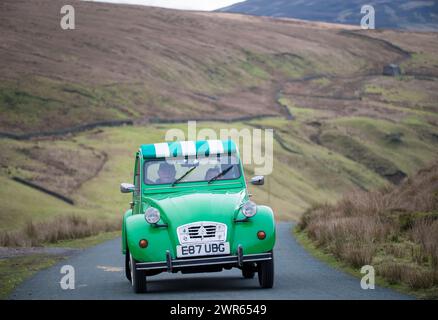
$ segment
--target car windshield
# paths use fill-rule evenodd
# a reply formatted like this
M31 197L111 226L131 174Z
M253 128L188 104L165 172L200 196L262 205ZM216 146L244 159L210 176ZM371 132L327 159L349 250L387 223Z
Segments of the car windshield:
M238 179L241 175L238 157L231 155L217 155L206 157L192 157L170 158L146 161L144 165L144 183L150 185L173 184L191 182L196 182Z

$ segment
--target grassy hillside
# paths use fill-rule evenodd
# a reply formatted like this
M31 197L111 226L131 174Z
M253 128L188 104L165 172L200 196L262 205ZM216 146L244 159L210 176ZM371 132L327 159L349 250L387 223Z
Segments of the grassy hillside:
M270 205L274 208L279 219L298 219L303 211L310 206L321 201L334 202L344 191L356 188L368 190L388 184L388 180L375 171L374 158L382 159L382 167L389 172L397 165L407 172L418 169L434 159L436 148L421 141L421 136L409 125L400 124L396 126L384 120L372 125L363 118L341 118L326 122L321 130L322 136L349 137L341 144L335 139L327 147L312 141L313 127L308 123L317 119L318 111L298 109L294 113L297 119L293 122L279 118L230 123L204 122L198 124L198 129L213 128L218 132L222 128L235 128L239 130L246 127L274 129L276 139L274 145L274 172L268 177L266 186L251 188L256 201ZM137 147L143 143L161 141L168 129L175 128L186 130L187 124L157 125L97 129L61 139L48 138L28 141L0 140L1 147L7 157L2 158L2 173L0 177L6 187L0 192L2 209L1 222L2 230L25 224L30 219L37 221L57 215L74 214L102 218L120 217L131 198L119 193L118 186L120 182L129 181L132 177L133 156ZM76 205L71 205L9 179L13 176L19 176L72 198ZM366 143L348 145L355 139L342 134L350 126L354 126L358 136L367 137ZM404 131L400 143L387 142L385 137L392 132ZM369 154L358 154L362 157L358 162L348 157L348 152L355 155L357 145L367 150ZM250 178L254 168L248 165L246 174ZM12 204L8 199L22 199ZM411 152L416 148L420 149L421 153ZM96 167L100 168L99 172L95 172ZM384 167L389 162L388 168Z
M231 119L244 116L265 115L283 115L283 110L273 101L284 79L297 79L317 73L335 76L362 73L365 69L380 72L382 64L398 59L401 53L396 50L389 50L384 45L341 34L340 28L307 23L266 19L227 14L195 13L152 8L72 1L78 20L76 30L64 31L59 26L61 1L36 0L31 2L6 0L1 2L0 27L2 34L0 85L0 131L18 133L54 130L96 121L133 118L137 120L164 119Z
M199 119L198 128L274 128L274 171L263 188L251 188L255 201L273 206L278 218L298 220L305 210L319 202L335 203L344 192L354 189L369 190L395 184L436 160L438 152L438 65L434 54L438 49L436 33L404 33L392 31L366 32L334 25L216 13L185 12L153 8L90 3L73 1L78 18L76 31L62 31L59 27L59 2L44 0L29 1L1 1L0 20L2 43L0 49L0 178L0 231L23 230L20 234L40 241L65 238L116 228L131 198L119 193L119 183L131 180L134 153L140 144L162 141L168 128L186 129L185 119ZM78 133L36 137L29 139L12 139L4 134L50 133L96 122L131 119L135 126L100 127ZM73 205L13 180L15 176L74 200ZM383 66L392 62L400 63L405 75L396 78L380 76ZM47 230L40 223L47 220L56 231L54 238L42 232L35 236L35 230ZM70 234L59 225L64 216L75 231ZM247 166L247 177L253 173L253 166Z
M438 298L438 163L433 166L423 169L397 187L384 188L377 191L351 193L345 196L337 203L333 205L319 205L307 211L301 219L300 227L315 243L319 248L334 255L337 259L356 269L366 265L371 265L375 267L377 276L384 279L388 283L416 293L423 297Z

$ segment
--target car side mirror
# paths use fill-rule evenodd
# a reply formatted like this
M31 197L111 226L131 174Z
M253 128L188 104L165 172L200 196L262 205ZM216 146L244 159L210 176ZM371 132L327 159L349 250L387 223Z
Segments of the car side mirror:
M264 185L264 178L265 180L264 176L256 176L251 179L251 184L256 185Z
M121 193L129 193L134 192L135 188L136 187L132 184L128 183L121 183L120 188Z

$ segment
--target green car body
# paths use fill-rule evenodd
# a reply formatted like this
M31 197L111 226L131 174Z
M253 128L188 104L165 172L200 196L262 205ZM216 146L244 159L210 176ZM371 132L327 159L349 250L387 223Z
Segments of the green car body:
M122 184L122 192L133 192L131 207L124 215L122 229L122 251L126 258L126 275L133 285L135 292L146 292L146 277L163 272L181 272L186 273L219 271L236 267L242 269L244 277L252 278L255 272L259 272L259 279L261 287L272 287L273 278L273 251L276 235L274 214L271 208L258 204L255 216L247 217L242 213L242 208L250 199L238 150L231 140L225 141L205 141L187 142L181 146L179 142L141 146L136 155L134 170L134 181L132 185ZM231 156L238 161L236 165L240 172L240 176L233 179L217 180L211 183L204 181L181 182L177 184L149 184L145 182L146 162L172 157L196 157L201 156ZM225 230L225 238L210 243L228 243L229 253L224 254L220 252L206 256L178 257L177 245L187 252L197 250L198 240L190 241L193 231L207 230ZM159 221L152 224L146 221L145 212L149 207L159 210ZM267 269L272 269L272 275L262 275L261 270L266 263L271 264ZM189 244L183 245L181 236L189 234ZM203 234L200 244L210 242ZM262 276L268 277L268 283L262 284ZM191 144L191 148L187 148L187 143ZM218 231L214 236L220 236ZM264 233L262 238L259 232Z

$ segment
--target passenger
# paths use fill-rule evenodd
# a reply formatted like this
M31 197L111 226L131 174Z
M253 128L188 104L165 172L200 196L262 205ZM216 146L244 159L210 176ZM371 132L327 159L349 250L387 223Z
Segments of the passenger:
M159 167L158 174L159 178L156 180L156 184L165 184L172 183L175 181L176 175L176 170L174 165L166 162L162 162Z

